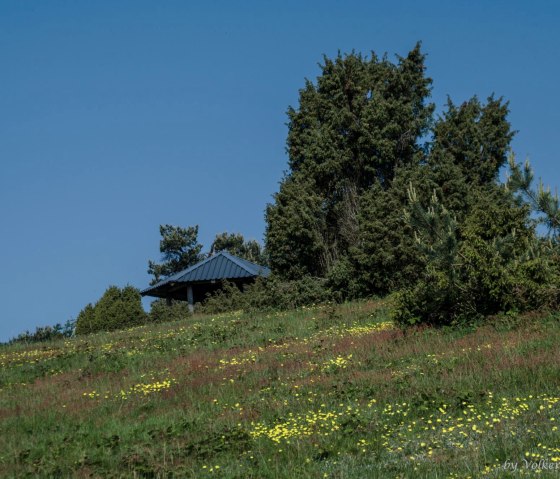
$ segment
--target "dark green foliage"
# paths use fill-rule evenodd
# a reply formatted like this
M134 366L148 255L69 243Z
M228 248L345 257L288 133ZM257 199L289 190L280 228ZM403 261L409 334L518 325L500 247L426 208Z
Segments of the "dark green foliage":
M234 255L263 266L267 263L266 257L259 243L254 240L248 240L246 241L242 235L238 233L230 233L224 232L220 234L217 234L210 248L210 256L221 251L226 251Z
M266 245L272 270L282 278L295 279L308 275L326 278L328 286L342 299L389 293L415 283L424 273L427 257L419 254L413 238L413 229L402 214L409 201L407 194L408 184L413 183L420 204L428 204L433 193L459 225L472 211L477 192L490 195L495 188L499 169L505 164L509 145L514 134L508 121L508 103L491 95L484 104L474 97L458 106L448 99L447 109L437 121L433 122L434 105L428 102L432 80L425 76L424 57L418 45L405 57L392 64L386 57L379 59L374 54L368 59L354 53L332 59L325 58L321 74L315 83L308 81L300 92L298 109L289 108L288 139L289 169L272 204L267 207ZM430 143L423 143L430 133L432 137Z
M341 302L348 299L352 299L361 297L365 288L361 282L362 278L357 276L355 266L349 257L345 256L336 261L330 270L326 279L326 286L330 292L334 301Z
M379 59L373 52L369 59L355 53L343 56L339 54L334 60L325 57L316 85L307 80L304 90L300 90L299 109L288 108L289 125L288 141L289 165L291 172L301 172L315 181L319 191L339 196L343 193L348 181L360 190L366 188L378 180L385 183L392 179L395 167L417 162L422 153L417 141L429 128L433 105L424 103L430 92L431 79L424 77L424 57L418 44L406 57L399 57L397 64L390 63L386 57Z
M407 176L404 171L400 171L390 187L385 189L378 183L365 192L360 199L360 206L358 219L359 227L359 242L350 252L354 272L349 272L349 276L355 278L359 286L359 297L371 293L386 294L405 285L417 278L423 265L419 260L414 244L411 228L407 225L402 213L406 199L406 192L404 180Z
M88 304L79 314L76 323L76 334L85 334L102 331L108 331L126 328L146 323L147 317L142 307L140 294L139 290L131 286L127 286L121 289L115 286L110 286L95 305Z
M407 194L408 185L413 183L419 204L427 204L434 193L441 200L441 204L458 222L462 222L472 209L477 190L489 195L496 188L495 181L498 169L505 161L506 149L513 135L506 117L508 105L489 97L486 106L474 98L457 108L449 101L448 110L435 126L434 141L426 163L397 169L393 181L386 189L376 184L362 195L359 210L359 224L360 240L357 247L350 251L356 274L363 293L373 292L383 294L409 286L422 276L425 266L423 258L419 256L413 240L412 230L402 213L409 200Z
M281 273L282 278L295 279L307 275L318 276L324 273L329 263L329 256L326 241L324 236L326 229L321 197L315 193L312 182L299 177L287 178L282 184L280 190L275 196L275 204L267 206L266 215L267 224L266 249L272 269Z
M307 305L323 303L330 300L332 296L325 284L325 280L306 276L299 280L285 281L273 276L268 278L259 278L252 284L247 285L241 290L235 285L224 281L222 289L208 297L202 305L198 306L197 311L204 313L219 313L238 310L249 311L287 310Z
M410 206L406 217L415 231L418 250L426 262L427 267L423 276L415 285L407 288L399 293L394 315L395 320L402 324L426 323L435 324L450 324L509 311L524 311L546 307L556 307L558 300L558 268L554 265L553 257L544 250L544 245L537 237L529 217L529 209L516 204L507 192L495 188L492 192L480 190L476 196L477 201L462 223L458 223L452 213L445 209L434 193L429 207L424 209L412 187L410 193Z
M418 279L424 270L425 263L418 254L414 239L413 230L402 213L409 200L407 192L410 183L414 184L416 193L422 203L427 203L435 191L438 196L444 198L444 206L459 218L463 218L472 203L471 190L459 167L451 163L434 165L429 163L397 169L393 180L387 188L383 188L378 182L361 195L358 211L358 243L349 250L349 259L353 268L347 272L357 296L372 294L386 294L409 285Z
M83 332L89 332L90 328L91 330L96 323L94 306L89 302L80 312L77 317L76 322L76 333L80 334Z
M424 149L420 142L430 125L434 105L425 103L430 91L431 80L424 75L424 57L418 44L405 58L399 57L397 63L392 63L385 57L379 59L373 52L369 59L355 53L331 59L325 58L316 85L309 81L300 92L298 109L289 108L289 130L287 144L290 170L282 182L274 203L267 207L266 217L267 223L266 245L272 269L283 278L298 278L304 275L331 277L333 284L346 281L342 276L347 276L349 251L359 244L359 216L360 198L368 189L380 184L383 189L389 187L398 166L418 164L424 160Z
M35 332L25 331L9 341L9 344L20 343L32 343L48 341L64 338L68 338L73 336L76 322L73 320L69 320L63 325L58 323L53 326L36 327Z
M155 322L156 323L174 321L184 319L190 315L187 302L172 300L170 306L165 299L158 298L151 303L150 311L148 315L148 321L151 323Z
M203 259L203 255L201 255L202 245L198 243L198 226L190 226L185 228L169 225L160 225L160 233L162 237L160 244L160 250L163 262L159 264L149 260L148 273L154 276L151 285L155 284L162 279L189 267Z
M448 99L447 110L435 124L433 132L434 136L429 162L436 163L451 161L456 165L460 166L469 184L477 185L482 184L492 184L497 178L499 169L506 163L509 146L514 134L507 119L508 109L508 103L501 98L496 99L492 96L488 97L486 105L482 105L476 96L459 106L454 105L452 101Z

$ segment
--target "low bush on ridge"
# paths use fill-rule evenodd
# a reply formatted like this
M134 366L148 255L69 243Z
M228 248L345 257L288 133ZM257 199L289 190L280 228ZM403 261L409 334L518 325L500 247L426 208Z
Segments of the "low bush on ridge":
M147 316L143 309L139 290L131 286L127 286L121 289L116 286L110 286L95 305L88 304L79 314L76 321L76 335L92 333L102 331L109 331L126 328L146 323Z
M333 294L326 286L326 280L320 278L304 277L299 280L283 281L273 276L269 278L259 278L252 284L247 285L241 290L232 283L224 282L222 289L209 296L197 309L199 312L212 314L238 310L255 311L287 310L309 305L323 303L332 300Z

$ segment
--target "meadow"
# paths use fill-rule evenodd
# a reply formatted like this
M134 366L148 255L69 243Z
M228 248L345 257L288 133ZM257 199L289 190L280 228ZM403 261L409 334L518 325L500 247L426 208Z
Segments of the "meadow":
M559 477L560 473L560 374L560 314L550 313L497 317L484 324L458 328L419 328L402 331L391 323L389 300L301 308L290 312L194 316L181 322L160 324L33 345L0 346L0 477L375 478Z

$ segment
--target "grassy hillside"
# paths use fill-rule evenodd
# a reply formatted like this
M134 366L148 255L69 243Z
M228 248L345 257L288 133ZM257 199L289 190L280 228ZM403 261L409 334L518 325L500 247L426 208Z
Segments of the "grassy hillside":
M469 330L417 330L404 333L390 324L386 302L374 302L313 308L267 315L235 314L193 318L188 321L25 347L18 345L0 348L0 477L214 477L261 478L515 477L533 474L531 464L540 465L539 477L557 477L560 471L545 469L560 464L560 373L560 324L558 315L501 319L493 325ZM517 464L518 472L504 470L504 465Z

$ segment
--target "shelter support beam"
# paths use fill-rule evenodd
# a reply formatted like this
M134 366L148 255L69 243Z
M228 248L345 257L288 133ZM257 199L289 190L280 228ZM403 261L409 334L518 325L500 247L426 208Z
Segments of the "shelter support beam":
M187 288L187 292L188 308L190 313L192 313L194 310L194 304L193 289L191 285L188 285Z

